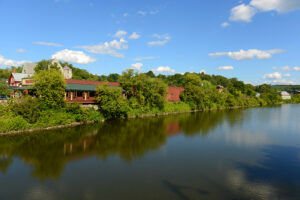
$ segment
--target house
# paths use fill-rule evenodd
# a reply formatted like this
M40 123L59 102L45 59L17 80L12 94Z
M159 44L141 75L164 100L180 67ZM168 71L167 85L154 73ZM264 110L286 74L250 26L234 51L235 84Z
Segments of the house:
M65 97L66 103L70 103L91 104L95 104L97 103L95 98L96 94L96 89L98 85L102 85L106 84L106 82L98 81L78 80L70 79L65 79L66 84L65 91ZM33 92L34 88L32 87L33 83L33 80L29 78L23 78L22 80L22 84L19 84L19 86L11 86L10 88L14 91L14 95L18 96L24 94L33 94ZM184 88L180 87L168 87L168 94L166 98L169 102L176 102L180 101L180 95ZM118 82L107 82L108 86L115 87L120 87L120 83Z
M179 102L180 100L180 95L183 90L184 92L184 88L182 87L175 87L169 86L168 89L168 93L167 97L166 97L169 102Z
M33 76L29 74L20 73L16 73L15 69L14 71L10 76L9 80L8 81L9 86L14 87L20 87L18 86L22 85L22 79L25 78L30 78Z
M300 91L295 91L294 94L296 95L300 95Z
M224 87L220 85L218 85L217 84L216 89L218 92L222 92L224 89Z
M291 99L291 95L287 92L285 91L281 91L280 93L280 97L281 96L283 100L287 100Z

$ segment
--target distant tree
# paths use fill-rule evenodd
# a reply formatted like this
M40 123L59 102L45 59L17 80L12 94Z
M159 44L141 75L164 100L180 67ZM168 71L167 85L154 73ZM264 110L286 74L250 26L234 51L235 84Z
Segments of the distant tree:
M58 70L59 68L57 64L58 63L53 63L52 65L51 61L47 60L43 60L39 62L38 62L35 68L34 69L36 73L43 70L52 69L56 69Z
M64 100L64 91L65 83L64 78L62 74L59 70L51 68L48 70L42 70L38 72L34 75L34 87L36 90L36 94L42 104L49 108L58 108L63 106L65 101Z
M3 69L0 69L0 79L9 79L9 78L11 74L11 72L12 74L15 69L16 73L20 73L22 72L22 68L21 66L17 67L12 66L12 67L7 68Z
M154 75L153 71L149 70L151 71L149 71L146 73L145 73L148 77L153 78L155 77L155 73Z
M113 74L109 74L107 78L108 81L111 82L117 82L119 80L120 76L120 75L116 73L111 73Z
M8 85L5 80L0 80L0 96L3 95L7 96L13 91L11 90L10 90Z

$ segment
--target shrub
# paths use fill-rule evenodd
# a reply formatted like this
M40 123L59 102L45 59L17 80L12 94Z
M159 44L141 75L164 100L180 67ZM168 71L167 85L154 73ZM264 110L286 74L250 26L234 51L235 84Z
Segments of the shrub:
M40 115L41 110L40 109L38 101L36 98L29 96L23 96L23 97L16 99L15 100L11 102L9 106L15 115L19 115L23 117L27 122L31 123L35 123L38 119Z
M11 131L24 130L29 128L30 126L30 125L25 119L20 116L16 116L14 117L10 117L0 118L0 132L7 132Z

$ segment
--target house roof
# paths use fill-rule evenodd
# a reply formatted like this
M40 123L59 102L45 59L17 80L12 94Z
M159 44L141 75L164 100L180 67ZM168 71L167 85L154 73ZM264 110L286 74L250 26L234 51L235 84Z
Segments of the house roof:
M68 91L95 91L97 87L97 85L93 85L81 84L67 84L66 88L64 88Z
M15 81L17 81L21 82L23 78L28 78L32 76L30 74L18 73L12 73L13 76Z
M284 96L290 96L290 94L289 93L285 91L281 91L281 95Z
M36 68L37 63L24 63L24 65L22 71L23 74L34 74L35 71L34 70L35 66Z
M82 80L66 79L65 78L65 82L68 84L76 84L91 85L102 85L106 83L106 82L100 81L94 81ZM116 82L107 82L108 84L110 86L120 86L120 83Z

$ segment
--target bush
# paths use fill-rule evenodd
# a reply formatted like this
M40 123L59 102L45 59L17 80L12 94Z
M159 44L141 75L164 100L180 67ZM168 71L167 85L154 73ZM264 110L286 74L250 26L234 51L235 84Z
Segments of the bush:
M0 132L7 132L11 131L24 130L30 128L30 124L23 118L20 116L16 116L14 117L10 117L0 118Z
M13 112L15 115L19 115L23 117L27 122L31 123L35 123L38 119L40 115L41 110L40 109L38 101L36 98L29 96L23 96L23 97L16 99L10 103L9 107Z
M104 118L100 112L93 109L87 109L87 120L90 121L98 121L104 119Z
M38 120L34 125L36 127L49 127L58 125L62 125L69 124L76 121L76 116L70 113L68 113L62 110L47 110L42 112L41 113L40 117Z

